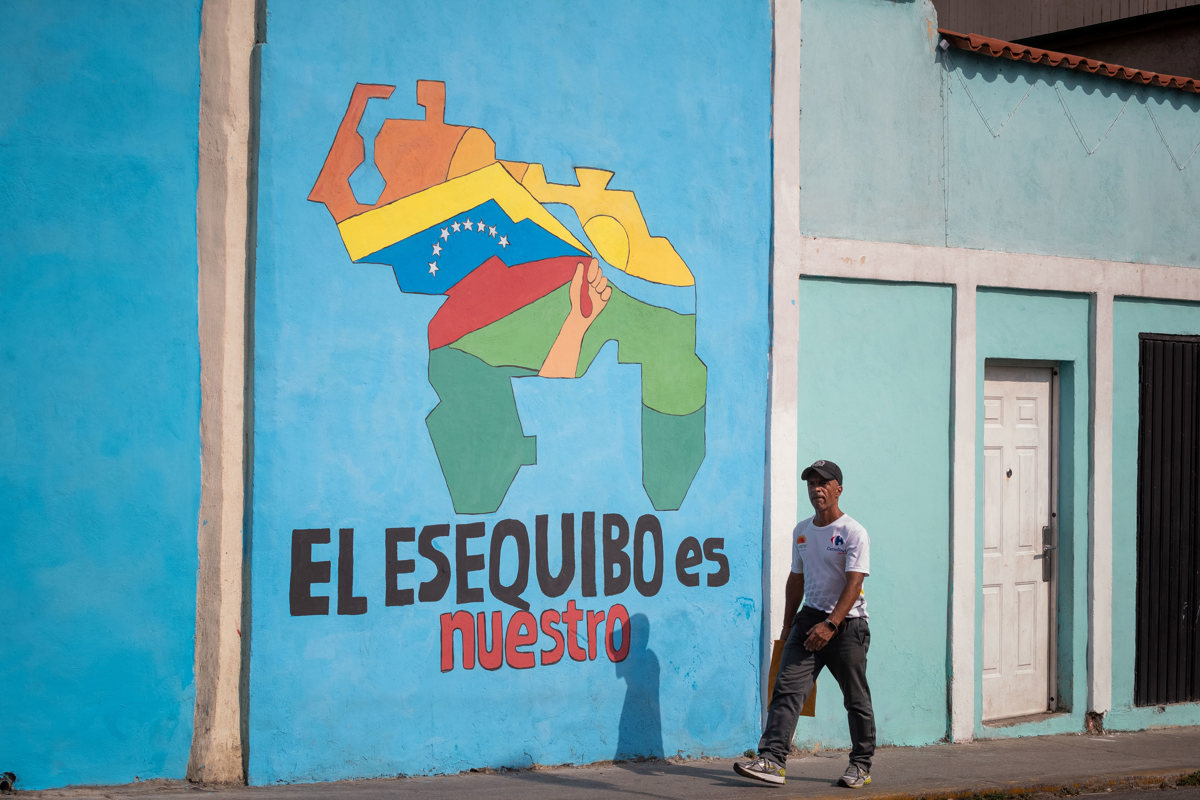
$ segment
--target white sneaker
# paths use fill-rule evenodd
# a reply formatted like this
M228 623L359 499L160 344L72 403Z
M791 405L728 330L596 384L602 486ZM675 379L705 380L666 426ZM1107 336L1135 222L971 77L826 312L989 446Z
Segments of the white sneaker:
M746 762L734 762L734 770L740 775L773 784L780 785L785 784L785 768L762 756L758 756L754 760Z
M871 777L867 771L857 764L850 764L845 772L838 781L838 785L849 788L861 788L871 783Z

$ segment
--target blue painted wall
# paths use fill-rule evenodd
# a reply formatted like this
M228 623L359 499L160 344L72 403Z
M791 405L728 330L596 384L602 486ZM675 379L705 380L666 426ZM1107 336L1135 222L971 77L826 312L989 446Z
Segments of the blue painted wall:
M1200 336L1200 304L1144 301L1118 298L1114 306L1113 486L1113 642L1136 642L1137 507L1139 404L1139 333ZM1112 709L1105 724L1116 729L1140 729L1153 726L1200 724L1200 704L1188 703L1138 708L1134 706L1135 648L1118 646L1114 651L1112 670Z
M947 734L946 715L948 645L944 623L949 603L950 439L952 288L805 278L799 285L800 351L798 398L798 460L802 467L819 458L830 458L841 466L846 479L841 508L865 525L871 537L872 573L864 584L872 635L869 675L881 744L912 745L939 741ZM801 720L795 740L803 746L849 747L845 714L837 683L827 674L818 681L817 717ZM800 491L800 516L810 515L806 494ZM914 358L927 367L923 372L911 369Z
M390 4L364 0L353 3L292 2L270 6L264 60L257 279L250 729L251 783L452 772L474 767L586 762L641 755L739 753L757 741L770 212L770 8L766 2L720 4L615 2L576 4L529 0L487 10L468 2ZM372 101L365 126L371 139L384 118L423 118L413 95L417 79L445 81L447 123L482 127L495 141L500 158L544 163L549 181L572 184L575 165L615 171L610 187L634 191L652 234L667 237L695 275L696 352L707 368L705 458L678 511L654 511L641 484L639 367L619 364L610 343L583 377L573 381L521 377L511 381L524 433L536 437L537 464L521 469L495 514L456 514L424 421L439 399L429 384L427 326L444 298L402 293L388 266L352 263L326 208L307 200L356 82L395 85L390 101ZM512 619L518 611L496 597L489 571L496 582L512 583L531 570L523 597L534 617L569 606L611 614L618 603L632 618L630 657L616 663L606 655L523 668L463 668L459 638L444 635L440 618L458 611ZM598 544L595 593L577 576L563 595L547 597L515 539L496 535L520 522L532 543L539 514L557 543L561 514L595 514L598 542L608 527L654 515L662 529L661 585L605 594L603 544ZM416 590L436 575L435 561L410 542L388 551L387 528L449 526L436 545L455 577L440 600L387 606L386 585ZM330 529L329 543L301 547L302 561L329 562L329 583L305 583L303 592L330 598L328 614L293 616L289 603L295 530ZM349 568L339 553L339 530L353 529L354 574L345 591L365 600L365 614L337 614L337 581ZM676 558L691 539L710 548L693 567L699 586L679 577ZM412 571L387 575L392 557L413 560ZM454 661L442 670L442 646L454 641ZM458 586L482 592L478 601L457 594Z
M0 41L0 263L0 503L6 559L0 596L3 642L0 649L0 769L17 773L19 789L183 777L191 739L196 570L196 531L200 478L196 234L199 3L107 2L102 4L6 2Z

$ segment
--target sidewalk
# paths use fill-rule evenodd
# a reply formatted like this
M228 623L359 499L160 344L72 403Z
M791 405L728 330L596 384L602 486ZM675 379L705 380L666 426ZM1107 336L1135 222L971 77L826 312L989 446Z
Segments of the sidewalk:
M658 798L665 800L702 800L799 798L929 798L955 798L981 794L1045 791L1067 794L1125 786L1152 786L1200 771L1200 726L1092 736L1075 734L908 748L882 747L875 756L872 785L857 791L834 786L846 763L846 751L827 751L794 756L787 765L789 777L785 786L775 787L741 778L732 771L733 759L701 759L463 774L448 776L366 780L316 784L224 788L193 786L183 782L156 781L115 787L89 787L16 793L15 797L123 800L178 800L184 797L212 796L215 800L280 800L314 798L337 800L458 800L467 796L495 800L572 800L601 797Z

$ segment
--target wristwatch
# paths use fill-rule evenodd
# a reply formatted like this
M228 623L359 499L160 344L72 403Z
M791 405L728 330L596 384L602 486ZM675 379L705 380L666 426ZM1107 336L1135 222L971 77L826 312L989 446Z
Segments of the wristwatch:
M827 617L824 621L825 624L829 625L832 630L836 633L839 629L838 625L832 621L832 619Z

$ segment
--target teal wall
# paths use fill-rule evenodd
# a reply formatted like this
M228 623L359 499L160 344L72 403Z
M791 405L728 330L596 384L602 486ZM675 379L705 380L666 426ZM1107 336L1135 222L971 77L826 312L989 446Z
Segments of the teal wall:
M1000 727L984 726L981 721L982 707L981 683L976 679L976 737L998 737L1037 735L1081 730L1087 706L1087 593L1088 579L1090 431L1089 416L1089 338L1090 300L1081 296L983 289L977 293L977 374L976 553L982 553L983 397L986 364L991 360L1016 360L1050 362L1059 368L1058 491L1057 517L1058 533L1058 655L1059 697L1067 713L1038 722ZM982 605L976 603L976 664L982 661ZM975 585L982 586L982 560L977 558Z
M871 538L872 572L865 584L872 635L868 672L881 744L914 745L940 741L947 734L948 640L945 624L949 606L950 533L950 439L952 288L835 280L801 279L799 297L798 465L804 466L821 457L837 461L846 476L842 509L865 525ZM816 718L802 719L795 739L804 746L849 747L845 715L837 683L827 673L819 681ZM800 517L812 515L802 485L797 487ZM911 369L914 358L923 369Z
M1193 218L1200 203L1200 158L1196 157L1195 131L1200 123L1200 95L1096 77L1086 73L991 58L956 49L938 50L936 10L928 0L805 0L802 7L800 154L801 231L811 235L1191 266L1200 263L1200 241Z
M1139 409L1139 333L1200 336L1200 304L1118 298L1114 310L1113 470L1113 614L1112 633L1114 642L1136 642L1137 484ZM1200 724L1200 704L1192 703L1140 708L1134 706L1135 647L1114 647L1112 670L1112 710L1106 718L1106 726L1115 729L1140 729L1153 726Z
M184 776L192 733L197 521L200 479L196 235L199 3L109 2L92 4L17 0L0 11L0 269L0 504L3 510L4 576L0 584L0 770L16 772L18 789Z
M1088 73L1035 66L951 49L941 57L947 69L947 244L961 247L1188 266L1200 265L1200 237L1196 234L1195 211L1200 205L1200 160L1193 157L1200 117L1200 95L1096 77Z
M770 5L764 0L720 4L615 2L574 4L533 0L486 8L465 0L439 3L354 1L269 4L263 74L255 335L255 410L249 766L251 783L443 772L676 754L733 756L758 738L770 224ZM608 264L605 273L622 293L646 292L656 302L694 306L695 353L706 369L700 466L677 510L655 506L644 487L642 382L670 368L668 386L682 385L688 373L651 357L683 317L635 331L641 340L604 343L582 378L542 379L504 360L472 362L459 350L429 352L430 323L447 298L402 290L388 265L352 262L327 208L307 200L357 82L394 85L391 100L371 101L361 127L371 146L385 119L422 119L414 89L419 78L445 82L447 123L486 130L502 159L544 164L549 182L574 183L574 166L614 171L610 188L633 191L652 235L667 238L695 276L695 288L648 287ZM620 661L598 653L533 664L463 665L460 635L442 627L449 614L497 615L507 625L521 613L501 589L529 578L518 599L538 621L571 607L630 615L632 651ZM472 401L491 388L483 417L511 395L526 440L491 448L496 461L529 454L495 511L457 510L443 469L466 452L490 430L468 415L451 424L462 451L430 439L440 398L429 382L474 362L479 382L463 381L450 400ZM636 548L626 542L607 563L601 540L643 520L661 525L661 579L642 585L604 582ZM576 576L560 595L543 586L534 571L538 518L550 529L549 567L562 563L559 532L564 513L575 532ZM685 444L683 436L650 442L647 474L674 464ZM438 576L439 558L450 579L446 592L428 590L389 606L387 586L415 591ZM291 600L298 575L303 596L328 599L328 613L298 614ZM513 341L493 327L475 342L500 351ZM594 514L595 565L577 536ZM424 546L411 540L442 525L447 535ZM656 561L650 548L635 564L652 578ZM535 628L534 656L552 642ZM621 319L611 304L595 324ZM329 529L321 544L299 531ZM579 235L580 223L560 207L565 223ZM502 364L515 376L493 381Z
M1200 206L1200 160L1195 152L1200 96L938 47L936 10L928 0L906 3L883 0L806 0L803 5L799 127L800 227L804 235L1195 267L1200 264L1200 239L1194 213ZM1060 522L1069 567L1060 586L1059 672L1069 713L1038 724L996 728L974 725L980 736L1028 735L1080 729L1086 708L1089 448L1089 303L1088 298L982 289L977 298L978 389L982 389L987 359L1036 359L1060 363L1062 384ZM1164 715L1128 709L1133 651L1122 634L1132 627L1132 588L1126 589L1132 507L1129 425L1135 426L1136 335L1132 302L1118 305L1114 499L1114 723L1117 727L1196 719L1194 709L1168 709ZM837 404L827 425L844 438L821 437L852 451L875 447L878 438L861 432ZM938 363L909 360L915 379L939 386L944 376ZM802 316L800 342L802 371L808 342ZM804 463L806 414L798 416ZM950 459L941 444L928 448L932 457ZM1160 309L1171 305L1148 304L1147 321ZM1196 327L1182 310L1179 328Z
M942 70L932 55L937 33L930 28L934 12L928 0L895 3L888 0L805 0L801 5L802 37L800 87L800 226L804 234L844 238L942 245L945 237L942 110Z

